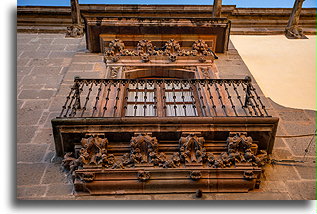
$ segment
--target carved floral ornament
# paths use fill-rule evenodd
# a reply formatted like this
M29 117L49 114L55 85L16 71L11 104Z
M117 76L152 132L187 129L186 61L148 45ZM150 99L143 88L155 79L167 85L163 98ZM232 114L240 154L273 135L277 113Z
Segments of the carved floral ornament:
M159 152L159 143L157 139L147 134L140 134L132 138L130 142L130 152L126 153L121 156L115 156L107 151L109 142L106 138L95 137L83 138L81 142L81 148L77 157L72 153L66 153L62 162L63 168L68 171L72 176L85 182L92 182L96 176L92 173L78 172L75 170L86 169L119 169L145 167L143 166L158 168L183 168L194 166L206 168L226 168L237 167L239 164L260 167L266 164L269 160L266 151L254 149L252 142L254 141L243 132L232 133L227 139L227 150L219 154L215 154L209 151L207 152L204 145L205 141L204 137L199 137L194 134L190 134L185 137L180 137L178 151L171 154L167 154L163 152ZM138 171L137 180L145 181L151 178L149 172ZM196 180L200 179L201 175L200 171L193 171L190 175L191 179ZM245 179L254 179L252 171L245 171L244 175Z
M198 40L193 43L191 51L186 49L182 49L180 45L176 40L172 39L166 42L164 46L159 48L153 45L151 41L145 40L140 40L137 45L136 50L131 50L125 49L125 46L122 40L115 39L110 42L108 47L105 51L105 60L112 60L113 62L117 62L121 56L139 56L144 63L150 61L150 56L167 56L170 61L175 62L178 56L200 56L199 61L204 62L206 61L205 56L212 56L215 60L217 57L205 41L201 40Z

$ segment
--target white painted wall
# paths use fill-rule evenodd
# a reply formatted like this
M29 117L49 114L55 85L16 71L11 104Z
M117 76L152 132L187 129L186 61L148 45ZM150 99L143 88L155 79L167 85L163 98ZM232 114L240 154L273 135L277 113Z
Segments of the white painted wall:
M296 40L287 39L284 35L264 36L255 36L233 35L230 38L236 48L261 88L265 96L269 97L277 103L284 106L295 108L316 110L316 36L308 36L308 39Z

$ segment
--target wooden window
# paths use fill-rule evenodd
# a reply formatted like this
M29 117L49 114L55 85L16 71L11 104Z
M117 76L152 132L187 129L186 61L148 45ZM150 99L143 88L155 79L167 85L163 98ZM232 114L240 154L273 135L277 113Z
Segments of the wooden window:
M126 98L127 99L126 104L125 116L157 116L156 107L156 99L155 92L154 83L134 82L136 83L131 83L128 85Z
M164 83L164 96L163 98L165 101L166 116L198 116L196 109L195 99L193 91L192 92L193 89L190 84L178 83L171 82L167 83Z

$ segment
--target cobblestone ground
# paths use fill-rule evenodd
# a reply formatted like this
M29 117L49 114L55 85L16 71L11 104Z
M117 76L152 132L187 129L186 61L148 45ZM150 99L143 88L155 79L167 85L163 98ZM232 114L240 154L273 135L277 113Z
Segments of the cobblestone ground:
M17 198L31 200L93 200L97 199L114 200L189 200L196 199L192 194L140 195L96 196L75 197L70 183L54 157L54 143L50 120L57 116L59 112L75 76L79 76L83 78L104 78L106 74L102 55L87 53L84 38L78 39L66 38L61 34L26 34L18 33L17 38L17 176ZM256 200L302 200L315 199L316 186L315 169L315 138L307 155L305 163L277 165L270 165L266 166L260 189L252 191L248 193L204 194L200 200L245 200L249 199ZM267 107L272 115L281 118L277 134L279 136L306 134L314 133L316 127L315 120L316 115L315 111L286 108L278 105L262 96L264 95L260 92ZM220 54L216 64L219 70L218 77L223 78L243 78L247 75L252 76L234 47L230 44L228 53ZM274 148L272 157L276 159L289 159L302 160L305 150L312 137L288 138L277 137Z

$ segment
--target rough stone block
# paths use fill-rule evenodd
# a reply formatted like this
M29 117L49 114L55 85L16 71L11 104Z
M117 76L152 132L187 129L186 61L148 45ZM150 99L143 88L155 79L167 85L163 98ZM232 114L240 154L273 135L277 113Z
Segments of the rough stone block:
M40 58L38 59L47 58L49 56L50 52L51 51L23 51L22 56L21 54L20 58Z
M49 105L49 101L47 100L26 100L24 104L23 108L32 110L43 109L47 109Z
M24 187L17 188L17 197L18 199L25 198L40 197L45 195L47 188L47 186L41 185L34 185L36 186Z
M286 137L285 142L289 147L294 155L298 156L302 156L305 154L305 150L308 146L310 144L310 146L308 150L307 156L316 156L316 143L315 136L311 136L313 137L307 137L291 138L287 138ZM311 144L309 143L311 142Z
M47 128L43 129L39 129L34 138L32 141L33 144L50 144L54 142L53 137L53 133L51 128Z
M64 61L63 59L26 59L29 60L29 61L27 65L30 66L37 66L54 67L58 67L62 66L62 65ZM20 60L19 58L18 63Z
M307 115L304 110L294 110L290 111L278 111L278 113L280 117L283 121L307 121L310 119L307 116Z
M63 196L72 195L73 189L73 185L71 184L52 184L48 186L48 190L46 195L49 196Z
M44 127L45 128L50 128L52 127L51 122L52 119L58 117L59 117L60 113L60 111L56 112L50 112L45 122Z
M48 164L48 166L45 172L42 180L42 184L59 184L63 186L64 186L65 183L67 183L67 174L61 170L61 165L59 164L54 164L50 163L52 164Z
M27 125L29 126L18 126L17 129L17 144L24 143L30 143L35 134L36 129L37 131L38 126L31 126Z
M42 110L32 110L21 108L17 113L17 124L20 125L27 125L31 126L32 125L36 125L40 118L42 113Z
M306 181L300 180L302 181L288 181L286 182L287 188L290 194L291 199L294 200L316 200L316 181Z
M74 63L69 67L69 71L80 71L89 70L93 70L94 66L94 63L88 63L90 64L86 63Z
M57 75L61 73L61 71L62 67L49 67L43 66L41 67L34 67L32 70L31 74L32 76L39 75Z
M23 67L28 65L29 67L28 62L32 59L26 58L18 58L17 63L17 67Z
M285 181L290 180L296 180L300 179L298 175L295 170L294 166L293 166L290 164L273 164L275 165L269 164L264 167L264 172L262 176L265 180L270 181L281 181L281 180Z
M52 43L53 45L58 44L64 44L62 45L71 44L79 44L81 39L82 38L56 38Z
M305 159L302 157L295 157L296 160L305 160L305 163L302 163L294 164L295 168L302 179L308 179L315 180L316 178L316 159L314 158L309 158L305 157Z
M42 177L47 164L37 163L30 164L18 163L17 166L17 185L33 185L40 184L40 181Z
M292 155L289 150L285 149L281 149L275 148L273 151L272 156L271 154L271 158L279 160L288 159L294 158L292 156Z
M58 50L61 51L65 49L65 45L60 44L60 45L55 44L55 45L44 44L40 44L38 48L39 51L49 50L54 51Z
M26 75L30 74L30 73L32 69L32 67L18 66L17 67L17 75Z
M316 111L310 110L305 110L305 114L306 113L308 118L314 123L316 124Z
M52 51L49 56L49 58L71 58L75 53L76 52L61 51Z
M45 38L38 37L34 38L28 43L33 44L44 44L48 45L52 43L54 39L55 38Z
M239 193L221 194L216 194L216 200L291 200L291 199L288 193L274 192L250 192L248 193Z
M48 145L42 144L33 144L27 143L29 144L18 144L17 149L17 162L31 162L35 163L37 162L41 162L44 157L45 154L48 147Z
M56 91L54 90L22 90L18 98L21 99L49 99L54 95Z
M36 76L28 76L23 79L23 84L26 85L30 85L45 84L45 87L48 88L58 88L60 83L61 83L62 79L62 75L54 75L56 76L48 75L38 75Z

